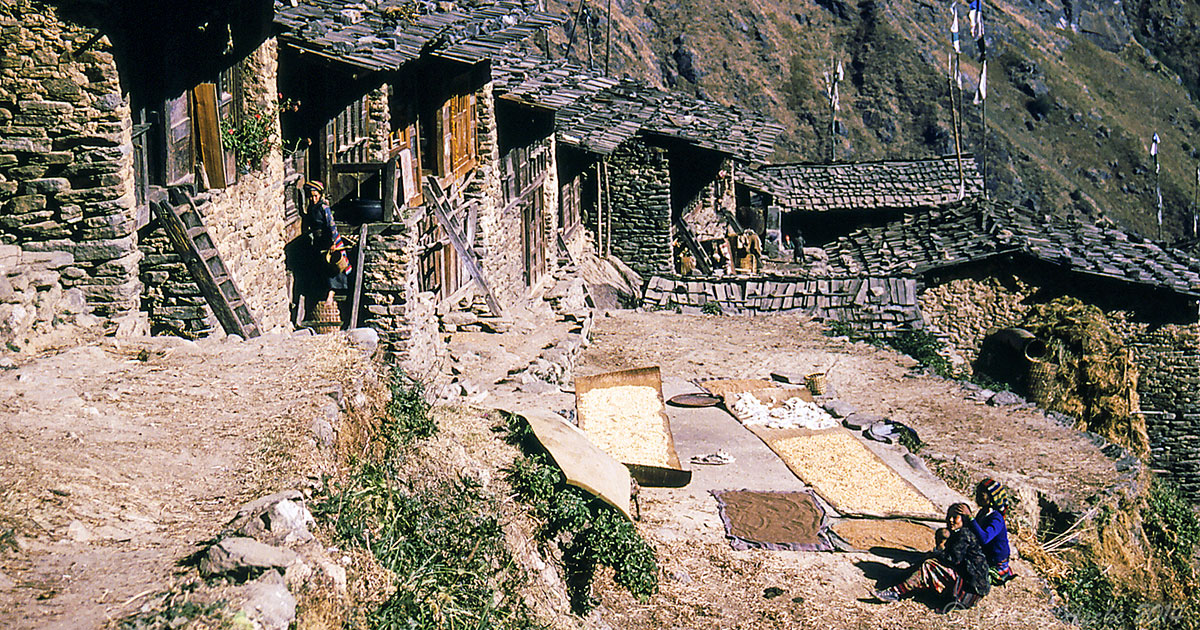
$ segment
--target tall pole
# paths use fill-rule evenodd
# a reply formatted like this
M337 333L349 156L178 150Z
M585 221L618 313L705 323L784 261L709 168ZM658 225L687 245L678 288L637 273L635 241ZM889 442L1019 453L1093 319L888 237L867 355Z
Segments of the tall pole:
M1200 164L1198 164L1196 170L1196 182L1194 187L1194 191L1192 209L1192 234L1193 238L1200 237L1200 207L1198 207L1198 195L1200 195Z
M983 195L984 199L988 199L987 186L987 136L986 113L986 96L980 100L981 110L981 130L982 134L980 155L981 169L981 174L983 186ZM986 81L986 75L987 67L986 62L982 65L981 74L981 81Z
M962 199L965 193L965 178L962 165L961 152L961 109L959 105L960 99L955 98L955 86L959 83L959 91L961 96L959 58L960 48L957 3L951 5L952 18L951 29L952 50L948 63L949 68L948 83L950 93L952 120L952 126L954 135L956 160L959 180L958 200Z
M1163 208L1160 179L1160 166L1158 154L1159 136L1155 133L1152 140L1152 155L1154 159L1156 198L1158 235L1158 240L1161 242L1163 238Z
M611 10L612 0L608 0L606 8L606 19L607 23L606 28L606 41L605 64L605 75L610 76L611 37L612 25L612 14Z
M569 59L571 51L578 29L579 22L584 8L584 0L581 0L573 23L570 37L567 46L564 58Z

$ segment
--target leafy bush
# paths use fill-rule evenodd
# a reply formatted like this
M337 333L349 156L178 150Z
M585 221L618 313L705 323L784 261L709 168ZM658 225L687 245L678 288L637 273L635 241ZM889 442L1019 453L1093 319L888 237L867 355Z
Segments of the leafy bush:
M245 113L237 123L227 119L221 122L221 137L225 149L234 151L237 164L248 169L255 169L259 167L262 160L275 145L272 136L275 118L270 111L252 111Z
M316 506L316 513L331 524L339 541L369 550L380 565L396 574L396 592L378 608L364 615L369 628L529 628L532 621L524 605L516 596L519 575L509 570L513 562L497 517L498 505L483 495L476 483L465 480L435 482L419 489L408 489L388 463L362 462L344 484L333 487Z
M1176 487L1165 479L1156 478L1152 484L1146 506L1142 512L1142 527L1154 551L1171 569L1189 596L1195 597L1200 595L1193 559L1200 542L1200 523L1192 507L1179 493Z
M724 314L720 303L711 301L705 303L701 308L701 313L708 315L719 315Z
M1110 630L1138 628L1139 611L1144 603L1142 597L1136 593L1119 591L1109 577L1093 561L1086 561L1073 569L1058 582L1058 591L1066 599L1069 613L1068 620L1082 627Z
M534 439L528 426L518 415L508 417L508 440L524 448L529 455L517 458L507 472L509 481L518 499L529 506L535 515L546 522L539 535L543 541L555 541L563 551L568 589L575 612L585 614L592 608L591 587L596 569L601 566L614 568L614 581L640 599L654 594L658 587L658 566L653 550L641 537L631 523L613 507L566 484L560 470L548 462L548 457Z
M386 407L387 413L381 432L389 453L400 447L410 444L414 441L431 437L437 432L437 426L430 412L432 407L426 399L424 387L421 382L410 379L397 369L393 374L390 384L391 397Z
M944 343L928 332L923 330L911 330L902 332L888 340L888 345L897 351L906 354L940 375L949 377L953 374L949 361L938 353L944 348Z

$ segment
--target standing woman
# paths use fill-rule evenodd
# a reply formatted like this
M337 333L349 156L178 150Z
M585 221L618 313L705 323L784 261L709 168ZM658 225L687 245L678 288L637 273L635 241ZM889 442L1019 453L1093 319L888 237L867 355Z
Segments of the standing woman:
M324 196L324 186L320 181L310 180L303 185L309 203L302 217L302 227L312 246L312 259L310 275L312 281L309 297L314 301L333 302L335 290L345 290L349 287L348 277L351 267L346 251L346 245L338 232L331 209Z
M989 566L989 576L993 584L1001 585L1017 577L1009 565L1011 551L1006 524L1005 515L1011 501L1011 496L1005 487L993 479L987 477L976 485L975 500L980 509L973 518L965 505L959 511L967 526L975 532L981 541Z

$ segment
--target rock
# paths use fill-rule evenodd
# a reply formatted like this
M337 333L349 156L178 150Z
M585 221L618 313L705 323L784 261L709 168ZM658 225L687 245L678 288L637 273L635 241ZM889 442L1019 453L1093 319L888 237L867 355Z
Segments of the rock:
M94 534L83 524L79 520L74 520L67 526L67 534L70 539L77 542L90 542L95 538Z
M908 464L915 470L932 476L931 472L925 464L922 459L911 453L905 453L903 457Z
M3 573L0 573L0 592L12 590L16 587L16 582L11 578Z
M287 589L283 576L277 571L271 569L256 580L243 586L236 597L240 611L264 630L287 630L295 618L297 601Z
M315 520L309 511L298 502L302 497L301 492L292 490L274 494L261 498L242 507L232 523L236 532L254 539L286 544L311 540L313 537L308 528L310 524L315 524Z
M770 373L770 378L775 381L784 383L801 385L805 384L805 375L796 372L784 371L775 371Z
M1004 391L995 394L986 400L990 406L1007 406L1021 404L1025 402L1024 398L1012 392Z
M845 418L855 413L856 409L852 404L839 400L830 400L823 405L823 408L835 418Z
M199 568L201 574L207 577L221 575L251 574L276 568L285 569L299 558L295 552L289 549L268 545L247 537L227 537L209 548L200 561Z
M328 421L318 418L310 422L310 429L318 445L324 448L328 449L333 447L335 443L335 434L333 426Z
M885 420L880 416L869 414L859 413L855 412L845 416L842 422L843 426L852 430L862 430L867 428L874 424Z
M443 317L442 322L449 326L462 327L478 323L480 318L472 312L466 311L453 311L448 313Z
M148 336L150 333L149 320L145 313L137 312L113 319L117 324L115 336L119 338L124 338Z
M372 328L361 327L345 331L345 334L349 342L363 351L368 356L373 356L378 348L380 339L377 331Z

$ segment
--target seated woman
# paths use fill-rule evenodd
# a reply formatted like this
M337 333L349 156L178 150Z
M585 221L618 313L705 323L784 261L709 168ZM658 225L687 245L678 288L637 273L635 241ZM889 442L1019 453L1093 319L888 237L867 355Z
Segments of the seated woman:
M965 527L961 509L970 509L966 504L956 503L948 510L946 522L949 533L943 547L923 562L917 570L902 583L876 592L876 598L886 602L894 602L912 592L920 590L931 590L948 596L966 606L973 604L973 600L986 596L990 589L986 560L978 537L972 528Z
M986 478L976 485L975 501L981 507L973 519L966 505L959 511L967 527L973 530L980 539L988 561L991 584L1001 585L1016 577L1009 564L1011 551L1008 536L1005 516L1010 500L1010 496L1006 488L992 478Z

